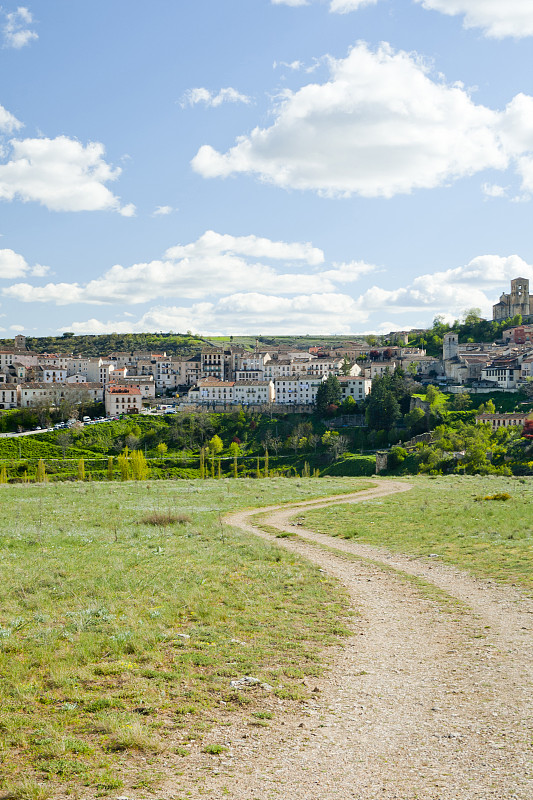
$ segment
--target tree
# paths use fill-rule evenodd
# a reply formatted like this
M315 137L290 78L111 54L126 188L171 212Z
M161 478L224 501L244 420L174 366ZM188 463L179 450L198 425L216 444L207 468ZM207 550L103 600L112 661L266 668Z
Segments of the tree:
M323 445L326 446L333 460L337 460L341 453L345 452L348 448L349 442L348 438L339 434L338 431L327 430L323 435L321 439Z
M352 367L352 363L349 359L347 355L345 355L342 362L341 367L341 371L344 376L348 376Z
M43 459L41 458L38 462L36 469L35 482L39 483L43 483L47 480L45 464Z
M203 446L200 451L200 478L203 479L205 478L205 449Z
M62 451L63 459L65 459L67 452L72 443L72 434L68 431L62 431L58 433L56 440L58 445Z
M371 392L367 400L367 406L365 415L368 426L375 430L389 430L394 426L396 421L401 415L400 405L391 387L391 376L386 374L385 375L374 378Z
M454 396L453 403L453 409L459 411L467 410L471 406L472 402L470 394L466 393L459 393Z
M125 440L126 445L129 450L135 450L139 447L140 443L140 438L135 433L131 432L126 435Z
M48 427L50 420L50 410L51 402L49 397L37 397L32 400L31 405L36 414L41 427Z
M322 382L318 388L315 401L315 406L319 414L325 414L328 408L333 405L338 406L340 403L342 395L342 391L341 386L337 377L330 374L325 382Z
M217 455L223 451L223 443L221 438L216 434L209 440L208 447L210 452L213 456Z
M352 414L357 412L357 403L352 395L348 395L344 400L341 407L343 413L348 414Z
M166 454L168 450L168 446L165 442L161 442L156 446L156 450L158 454L160 459Z
M129 463L129 452L127 447L125 447L123 452L119 455L117 460L121 478L122 481L128 481L130 476Z
M473 326L478 324L481 320L481 308L471 308L463 311L464 317L464 325L469 326Z
M141 450L135 450L131 455L131 467L134 479L138 481L147 480L149 476L149 468L145 456Z
M404 416L404 421L408 428L411 436L417 435L427 430L427 422L425 413L421 408L416 407Z

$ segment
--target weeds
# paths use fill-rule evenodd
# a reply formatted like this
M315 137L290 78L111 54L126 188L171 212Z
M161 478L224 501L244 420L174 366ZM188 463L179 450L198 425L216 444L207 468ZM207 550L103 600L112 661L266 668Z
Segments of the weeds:
M264 480L240 480L229 495L221 481L138 482L94 483L11 485L3 488L3 512L13 523L0 534L0 560L9 565L0 584L0 688L3 786L20 800L39 800L75 792L87 785L86 795L97 796L122 788L125 779L113 770L118 763L127 772L140 756L147 757L157 770L171 732L179 727L184 740L203 739L215 707L226 700L226 710L245 708L252 714L261 698L258 694L230 691L229 680L251 673L274 686L284 672L294 674L307 663L319 664L323 647L338 640L338 619L344 612L345 597L331 578L318 580L315 570L297 557L225 525L221 537L219 514L233 509L353 490L353 480L330 479L295 482L272 478ZM162 537L166 523L181 534ZM300 679L284 677L283 684L290 689ZM119 518L120 536L114 535Z
M183 525L191 523L192 521L191 517L186 514L174 514L170 512L158 512L154 511L144 516L141 520L142 524L150 525L160 527L166 527L177 524Z

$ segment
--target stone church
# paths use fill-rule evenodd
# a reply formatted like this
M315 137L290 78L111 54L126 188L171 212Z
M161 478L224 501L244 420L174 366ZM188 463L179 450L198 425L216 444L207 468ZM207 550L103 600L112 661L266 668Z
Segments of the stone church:
M493 306L493 321L499 321L521 314L524 321L529 321L526 319L533 316L533 295L529 295L529 280L524 278L518 277L511 281L511 294L503 293L500 297L500 301Z

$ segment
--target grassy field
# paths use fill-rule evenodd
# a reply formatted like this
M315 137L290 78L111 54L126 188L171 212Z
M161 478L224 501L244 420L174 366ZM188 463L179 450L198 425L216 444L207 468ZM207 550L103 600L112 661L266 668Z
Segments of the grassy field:
M324 664L324 647L344 636L346 600L343 589L313 566L276 547L222 525L221 514L228 510L352 491L358 483L352 479L330 478L319 480L260 480L16 485L0 487L4 524L0 540L0 557L3 566L0 590L0 732L0 787L16 799L101 796L122 789L157 789L155 778L162 759L180 761L202 738L220 713L245 712L256 725L268 723L273 703L295 703L308 692L302 681L319 674ZM271 685L272 691L231 689L230 680L250 674Z
M458 476L430 478L416 476L406 481L414 487L413 491L356 505L341 505L299 514L305 526L320 532L381 546L401 552L423 556L436 553L444 561L454 564L479 576L489 577L519 585L529 592L533 591L533 478Z

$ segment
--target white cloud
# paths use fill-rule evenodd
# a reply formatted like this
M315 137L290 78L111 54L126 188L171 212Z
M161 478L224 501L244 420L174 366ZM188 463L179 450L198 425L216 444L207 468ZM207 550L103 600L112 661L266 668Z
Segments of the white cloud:
M20 6L15 12L6 13L6 21L3 27L3 35L4 47L16 49L19 49L30 43L30 41L38 39L38 34L27 26L33 24L33 17L30 11L25 7Z
M330 10L335 13L340 13L342 14L357 10L365 6L377 4L378 0L331 0L330 6Z
M35 277L43 277L50 272L50 268L47 266L36 264L31 269L31 275Z
M25 276L29 274L35 277L42 277L48 272L49 268L39 264L30 267L23 256L10 249L0 249L0 279L15 279Z
M214 93L203 87L188 89L184 94L181 100L181 105L183 108L187 106L193 106L201 103L207 106L216 108L224 103L238 103L251 104L251 98L239 92L235 89L231 87L222 88L218 93Z
M127 266L115 265L100 277L84 285L77 283L49 283L42 286L35 286L28 282L15 283L3 290L4 296L23 302L38 302L65 305L83 303L95 305L130 304L142 304L161 298L177 297L194 301L210 297L222 297L239 293L256 292L271 296L335 294L339 285L354 282L363 274L376 268L360 261L347 264L334 264L332 269L325 270L320 267L324 260L324 252L308 243L287 243L254 236L235 237L208 231L195 242L169 248L164 255L164 259ZM281 269L263 261L283 262Z
M112 168L104 159L104 146L94 141L84 146L78 141L62 135L53 139L43 138L10 141L11 150L8 162L0 165L0 199L11 200L18 198L25 202L36 201L50 210L57 211L113 210L130 217L135 209L131 204L121 208L119 199L104 185L120 176L121 168Z
M533 279L533 268L517 255L505 257L494 255L484 255L475 258L467 264L463 266L416 277L410 285L392 290L374 286L358 298L358 305L362 308L371 311L402 313L416 311L431 314L443 313L453 314L456 319L465 308L479 307L484 315L490 318L492 314L492 306L501 292L509 290L510 281L517 276Z
M15 332L16 333L21 333L25 330L24 326L16 324L10 326L10 330Z
M280 62L274 60L273 67L275 70L279 67L285 67L294 71L297 71L303 68L303 62L299 60L295 60L291 62L280 61Z
M164 205L166 206L157 206L152 215L153 216L164 216L168 215L172 213L174 209L170 206L168 205Z
M22 255L16 253L10 249L0 249L0 278L6 278L11 279L20 277L26 274L29 269L27 262Z
M19 129L23 127L23 123L22 123L2 106L0 104L0 132L3 133L10 134Z
M318 265L324 261L323 251L314 247L309 243L295 243L275 242L271 240L253 235L236 237L225 234L219 234L213 231L207 231L197 241L185 246L178 245L167 250L165 256L172 259L194 257L212 256L221 253L228 253L262 258L303 261L311 265Z
M468 28L477 27L482 28L489 37L500 38L509 36L519 38L533 35L533 4L528 0L415 0L422 4L424 8L441 12L448 15L464 15L464 26Z
M119 215L126 217L132 217L136 215L136 206L132 203L130 203L118 209Z
M358 309L352 297L341 294L323 294L303 295L287 298L258 293L234 293L214 303L201 302L188 307L153 307L135 322L112 320L105 322L93 318L83 322L73 322L63 329L78 333L131 332L180 330L200 331L205 335L219 335L229 332L237 334L267 334L323 333L329 331L348 333L367 321L367 314Z
M281 187L314 190L325 195L389 197L419 188L433 188L487 169L505 170L514 163L528 190L530 164L519 161L533 152L533 98L522 94L514 97L503 112L475 104L463 85L450 85L431 76L429 67L415 54L394 50L384 43L373 53L365 43L358 43L343 60L329 59L331 78L324 84L311 83L294 92L286 91L275 111L275 121L269 128L255 128L249 135L241 136L230 150L221 154L208 145L201 146L192 162L193 168L204 177L224 177L237 173L257 174L263 180Z
M350 262L348 263L334 264L333 269L324 271L322 275L335 282L340 284L357 282L364 274L376 271L376 267L363 262Z
M481 188L483 193L486 197L495 198L504 198L508 196L508 192L507 188L497 184L484 183Z
M283 4L288 6L297 7L309 5L308 0L270 0L275 5Z

